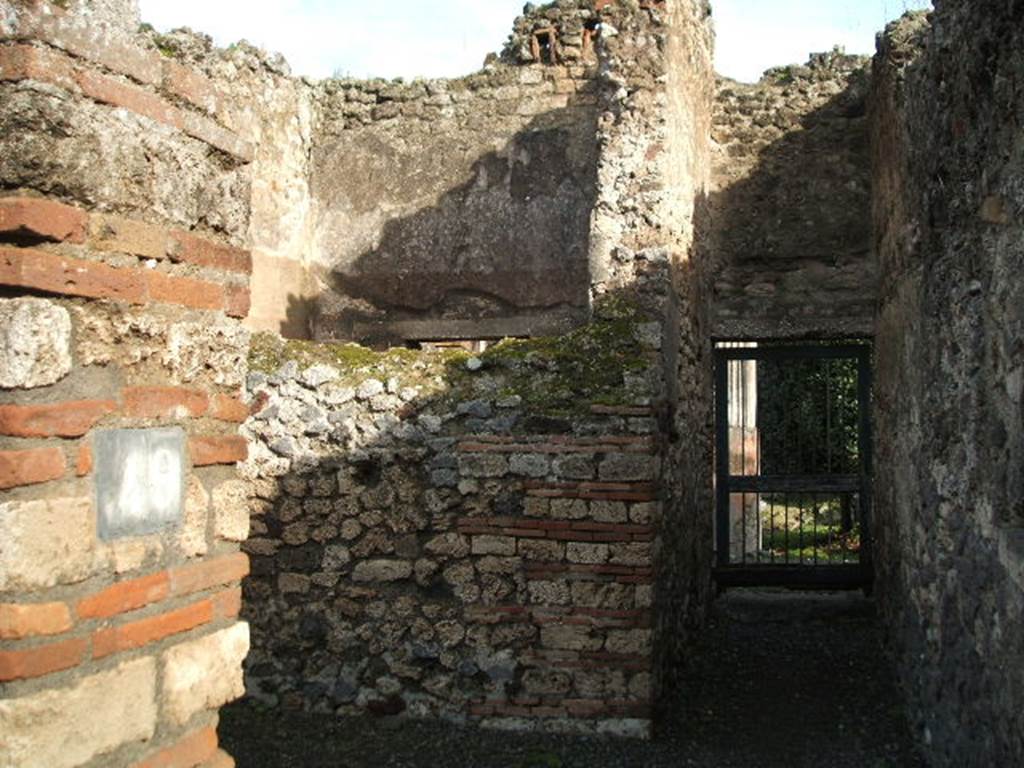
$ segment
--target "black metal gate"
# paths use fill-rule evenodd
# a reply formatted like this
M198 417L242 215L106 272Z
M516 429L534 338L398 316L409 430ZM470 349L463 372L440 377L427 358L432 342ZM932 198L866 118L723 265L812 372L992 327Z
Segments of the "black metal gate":
M715 349L716 425L716 580L721 587L770 585L833 588L868 588L873 576L870 560L871 454L870 394L871 390L871 346L867 343L796 345L781 343L720 343Z

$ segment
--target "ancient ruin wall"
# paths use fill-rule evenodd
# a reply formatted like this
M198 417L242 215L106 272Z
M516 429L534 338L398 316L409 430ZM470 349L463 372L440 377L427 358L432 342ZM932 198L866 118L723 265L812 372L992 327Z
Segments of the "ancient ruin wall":
M217 706L242 694L241 662L249 646L248 626L238 620L241 580L249 566L237 543L249 533L246 493L232 466L247 453L237 429L248 413L240 398L248 335L239 322L248 311L251 256L246 248L253 144L227 127L213 106L219 90L199 73L163 56L134 37L139 19L132 2L0 3L0 416L0 763L7 765L226 765L230 759L216 748ZM110 446L116 430L166 446L159 455L137 450L121 461ZM150 524L177 491L183 496L180 520ZM119 479L149 485L148 477L166 478L149 494L127 485L120 501L109 496ZM125 512L126 519L100 517L99 504ZM185 465L180 485L173 468L180 459ZM139 475L148 457L152 475Z
M1022 269L1024 265L1024 162L1018 117L1024 107L1020 76L1024 63L1024 10L1018 2L937 3L930 27L920 15L889 26L876 58L872 124L875 173L875 234L882 284L877 337L877 475L876 528L879 593L917 721L933 766L1019 765L1024 761L1024 476L1024 421L1022 417Z
M600 248L589 238L589 267L601 264L601 279L575 286L596 297L594 321L566 335L502 344L476 359L401 350L378 354L357 347L261 340L249 389L258 412L247 425L253 451L246 468L255 492L254 538L245 544L255 563L247 586L246 615L254 626L254 649L247 666L250 691L269 704L341 712L369 711L476 720L493 727L646 735L650 730L656 647L677 647L688 619L698 615L708 586L691 587L689 557L710 557L708 532L679 522L694 510L676 499L701 498L700 482L667 497L660 482L668 424L686 429L688 449L672 451L674 478L687 474L686 460L699 465L700 478L709 478L707 403L692 412L680 410L709 392L679 394L665 385L675 372L701 369L702 352L678 336L702 316L695 292L695 221L706 178L700 171L710 113L710 40L706 5L686 2L669 12L663 4L605 7L597 50L604 73L595 91L601 155L596 158L599 209L590 228L603 234ZM662 596L661 642L654 638L652 598L658 556L673 575ZM555 65L535 64L516 74L517 81L547 78ZM672 519L663 516L663 498L673 498ZM668 96L669 83L694 91ZM668 75L669 62L682 65L677 80Z
M481 722L487 727L646 735L650 729L651 541L657 520L658 426L651 413L650 380L660 375L644 317L625 304L601 309L601 318L567 337L501 344L480 356L400 350L380 353L345 345L283 343L261 336L254 348L250 389L258 411L245 428L254 443L245 470L255 489L253 536L245 545L254 565L245 587L245 615L253 626L253 650L247 662L248 694L269 705L353 714L363 712Z
M714 296L713 334L720 338L748 338L871 335L877 286L870 236L870 164L866 104L869 76L867 59L835 53L813 55L807 65L782 67L768 71L758 84L749 85L720 79L713 126Z
M213 112L221 123L254 147L250 168L250 210L246 238L252 249L251 309L244 323L251 329L277 332L290 337L308 338L317 284L313 262L313 205L310 190L310 156L315 113L315 87L307 81L289 76L288 64L279 56L272 56L244 42L217 50L208 36L185 29L162 34L144 25L139 31L138 43L160 54L165 65L191 93L194 100ZM193 78L193 72L205 79Z
M462 79L402 82L327 80L319 90L311 176L315 215L314 259L321 268L323 292L319 304L315 336L381 342L411 339L496 338L562 331L585 319L589 307L587 253L596 164L596 59L593 40L574 39L567 30L600 19L589 0L573 0L516 21L526 52L505 62L491 60L482 72ZM534 58L530 50L540 34L560 41ZM554 17L564 34L548 31Z

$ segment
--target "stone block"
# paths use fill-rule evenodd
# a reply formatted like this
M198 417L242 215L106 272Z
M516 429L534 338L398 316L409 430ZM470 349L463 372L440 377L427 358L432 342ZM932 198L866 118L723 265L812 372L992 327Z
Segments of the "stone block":
M646 719L632 718L619 718L598 721L597 730L599 734L621 738L651 739L652 730L652 722Z
M247 367L250 332L235 322L223 320L210 322L183 322L172 325L169 330L164 360L179 383L208 380L217 385L241 387Z
M610 560L612 564L632 566L649 566L652 561L652 548L650 543L646 542L633 542L635 543L615 544L610 545Z
M547 456L540 454L513 454L509 460L509 470L514 474L535 478L545 477L548 473L550 468L550 462Z
M505 476L509 469L508 461L505 456L492 454L471 454L459 456L458 462L460 474L465 477L488 478L495 478Z
M568 605L571 601L571 592L569 583L562 581L552 581L543 580L529 582L528 587L530 603L553 606L558 605Z
M248 486L242 480L230 480L217 486L212 493L212 499L215 535L224 540L240 542L246 540L249 534L250 521L248 505Z
M508 536L481 535L472 537L472 554L477 555L495 555L508 556L515 555L516 551L516 541L514 537Z
M616 523L626 523L628 520L628 511L624 502L612 501L590 501L590 510L592 519L599 522Z
M569 692L572 686L572 678L568 672L552 669L531 669L524 673L522 681L523 687L527 694L542 694L563 695Z
M249 650L249 626L244 622L239 622L230 627L210 635L173 647L164 654L163 692L165 697L164 712L174 723L183 724L200 711L218 707L243 695L245 691L243 682L242 663Z
M614 453L606 456L599 466L599 478L604 481L644 481L656 479L656 459L650 455L638 454Z
M652 635L650 630L642 629L635 629L631 630L613 630L609 631L606 643L605 650L612 653L627 654L648 654L651 650Z
M455 558L461 558L467 556L470 552L470 545L467 537L457 533L445 533L432 538L425 544L425 551L429 554L436 556Z
M193 475L188 482L185 502L181 525L177 535L178 547L183 555L190 558L205 555L208 550L208 545L206 533L209 516L209 507L210 497L201 481Z
M585 480L594 479L596 472L596 464L593 456L585 454L568 454L555 459L553 463L553 473L560 478L570 480Z
M71 334L71 321L67 310L51 301L35 298L18 298L14 299L0 299L0 388L32 388L51 385L61 380L70 372L72 363L70 350Z
M156 686L156 664L152 656L124 663L111 670L88 677L70 687L47 690L17 698L8 698L0 702L0 764L7 766L45 766L49 768L70 768L84 764L125 744L146 741L154 735L157 721Z
M526 560L549 562L559 562L564 558L565 546L562 542L531 539L521 539L518 543L518 554Z
M407 579L412 575L413 567L411 562L399 560L381 560L360 561L355 567L352 574L352 580L356 582L371 582L378 581L389 582Z
M600 649L603 643L603 638L592 636L588 628L576 625L557 625L553 624L541 627L541 646L550 649L580 651L595 651Z
M598 544L575 542L569 542L567 545L566 558L569 562L585 564L600 564L608 561L610 553L609 545L605 544Z
M85 498L61 498L57 499L21 502L15 501L0 503L0 528L3 532L0 542L0 591L30 590L80 582L90 576L93 571L96 549L95 520L91 502Z

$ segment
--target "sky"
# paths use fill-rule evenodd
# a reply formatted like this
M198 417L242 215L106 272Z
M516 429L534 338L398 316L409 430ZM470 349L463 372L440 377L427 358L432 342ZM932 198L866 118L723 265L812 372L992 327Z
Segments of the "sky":
M509 33L514 18L522 11L522 0L265 0L140 0L143 20L164 31L184 25L211 35L221 47L243 39L284 55L295 74L321 78L337 74L356 77L448 77L468 74L480 68L487 53L500 50ZM712 0L717 36L716 67L721 74L743 81L754 81L768 67L805 62L809 53L844 46L848 53L874 53L874 34L907 9L930 7L928 0Z

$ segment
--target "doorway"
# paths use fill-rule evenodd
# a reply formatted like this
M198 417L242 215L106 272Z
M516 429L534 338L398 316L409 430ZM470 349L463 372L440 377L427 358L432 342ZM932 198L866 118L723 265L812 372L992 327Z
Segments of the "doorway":
M873 576L870 557L871 479L871 347L869 342L820 343L748 342L719 342L715 348L716 464L715 580L720 587L749 586L779 586L832 589L870 588Z

